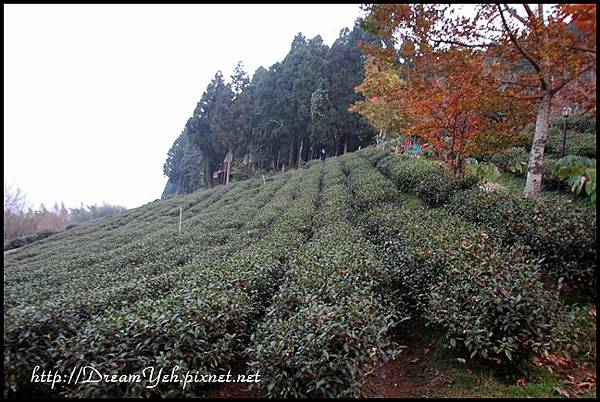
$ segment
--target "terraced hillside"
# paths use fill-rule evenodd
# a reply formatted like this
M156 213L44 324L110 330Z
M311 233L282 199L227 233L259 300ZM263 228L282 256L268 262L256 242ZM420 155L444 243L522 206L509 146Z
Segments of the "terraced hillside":
M307 168L232 184L156 202L116 216L83 224L5 255L4 300L5 339L4 366L5 396L46 395L81 396L206 396L212 388L205 383L165 383L149 388L147 382L103 382L87 385L66 380L75 368L87 365L104 374L131 374L150 366L193 371L216 374L234 372L260 373L259 393L268 396L357 396L364 392L363 381L376 365L401 352L396 330L417 317L444 332L447 345L473 359L497 359L511 363L544 349L566 348L574 339L573 312L564 306L554 285L558 279L585 290L595 285L595 211L566 206L551 199L525 201L508 193L482 193L473 177L455 175L433 161L403 160L370 148L362 151L308 164ZM66 375L61 384L30 383L34 366ZM179 207L183 208L182 232L178 235Z

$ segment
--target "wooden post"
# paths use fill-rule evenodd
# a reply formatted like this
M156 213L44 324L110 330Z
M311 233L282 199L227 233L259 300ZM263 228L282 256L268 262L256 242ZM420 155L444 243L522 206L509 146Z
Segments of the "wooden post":
M179 234L181 233L182 223L182 207L180 207L179 222Z

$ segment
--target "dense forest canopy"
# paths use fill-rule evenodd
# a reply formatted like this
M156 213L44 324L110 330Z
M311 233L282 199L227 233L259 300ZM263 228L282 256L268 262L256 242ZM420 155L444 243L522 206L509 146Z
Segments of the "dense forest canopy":
M180 135L169 151L163 170L169 180L162 196L192 192L202 187L211 187L217 183L225 182L223 161L230 152L238 171L254 172L258 169L277 170L291 166L297 166L305 161L318 157L323 148L327 155L335 155L356 149L372 142L376 131L361 115L347 111L351 104L363 97L353 89L364 79L364 55L357 42L376 43L377 39L364 33L356 22L352 30L344 28L332 46L328 47L319 35L309 40L300 33L296 35L285 58L268 68L259 67L250 80L240 61L229 81L218 71L209 84Z

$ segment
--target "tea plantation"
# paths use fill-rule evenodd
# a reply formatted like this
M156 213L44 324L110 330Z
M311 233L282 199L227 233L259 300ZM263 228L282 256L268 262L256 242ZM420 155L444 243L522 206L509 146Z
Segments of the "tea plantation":
M370 148L343 156L309 163L306 168L236 183L148 204L118 215L85 223L5 254L4 299L4 396L127 396L205 396L209 387L202 383L187 384L165 383L150 389L145 382L103 382L96 384L52 384L31 382L33 367L68 374L81 365L92 366L102 373L136 374L151 366L220 374L239 366L248 373L260 372L259 393L275 397L361 396L366 375L378 364L402 352L402 334L391 336L398 326L417 317L444 334L444 341L454 352L477 361L496 359L509 366L544 351L572 350L577 337L576 306L566 305L558 287L565 284L589 297L596 283L596 209L570 204L546 194L532 201L510 192L484 193L473 176L456 176L436 161L416 159L403 160L383 151ZM179 208L183 208L182 232L178 234Z

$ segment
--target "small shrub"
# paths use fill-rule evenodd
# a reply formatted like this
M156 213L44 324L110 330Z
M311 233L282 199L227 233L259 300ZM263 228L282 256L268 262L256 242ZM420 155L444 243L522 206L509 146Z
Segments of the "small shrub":
M578 155L592 158L596 158L596 122L595 118L579 115L573 115L568 118L567 123L566 155ZM557 117L551 120L545 147L545 153L559 155L562 149L564 126L565 121L564 117ZM523 141L523 145L528 152L533 138L535 127L532 123L523 130L523 136L528 139Z
M30 235L24 236L7 241L4 244L4 250L7 251L13 249L19 248L36 241L44 239L58 233L58 232L50 230L43 230Z
M563 186L559 177L559 160L555 155L549 154L550 155L545 155L542 161L542 169L543 175L542 180L542 184L546 189L551 190L560 190Z
M523 147L512 147L499 154L494 155L490 160L493 163L501 170L510 172L519 176L525 176L527 172L529 154Z
M567 122L567 128L582 133L588 133L596 131L596 119L592 117L585 115L579 114L575 114L568 117ZM562 130L564 123L564 117L556 117L551 120L550 125L552 128L556 128Z
M393 180L400 189L410 194L416 195L423 199L427 204L435 206L446 203L455 192L462 189L473 187L478 181L476 176L468 174L454 174L446 165L441 162L422 158L413 158L402 160L391 155L380 160L377 166L382 172Z
M365 213L365 224L383 235L379 241L388 263L396 273L395 278L408 293L430 325L439 325L446 331L450 346L467 352L467 356L485 358L495 356L507 361L520 360L531 353L549 349L553 341L568 341L568 337L555 332L557 322L562 316L557 290L543 288L540 268L524 246L504 247L502 240L484 226L462 220L443 208L431 209L410 207L401 209L388 204Z
M558 161L558 176L559 180L564 181L568 184L570 191L576 195L585 194L591 204L596 202L596 160L588 158L570 155L563 158Z
M491 183L495 182L501 175L497 167L493 163L489 162L479 162L474 159L468 159L466 162L466 171L471 174L477 177L481 181L485 183Z
M520 242L528 246L543 258L542 264L555 278L577 282L586 286L595 281L596 253L595 241L596 219L595 210L588 208L578 208L550 197L539 197L535 199L526 199L511 193L485 193L477 189L470 189L455 194L448 206L451 211L469 221L484 224L497 236L503 239L506 244L510 245Z

